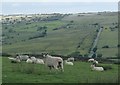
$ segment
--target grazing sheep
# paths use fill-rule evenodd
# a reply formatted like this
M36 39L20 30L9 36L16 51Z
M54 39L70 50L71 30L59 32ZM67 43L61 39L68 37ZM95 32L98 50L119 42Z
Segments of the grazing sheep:
M16 58L18 58L22 61L26 61L29 57L28 55L17 55Z
M103 67L95 67L95 65L91 65L92 70L100 71L104 71Z
M87 60L89 61L87 62L94 62L94 59L92 58Z
M21 62L19 58L16 58L8 57L11 61L11 63L17 63Z
M61 69L61 71L64 71L63 66L63 59L60 57L54 57L50 55L46 54L48 55L43 55L45 58L45 65L47 65L50 69L51 70L53 68L57 69Z
M36 62L36 64L44 64L44 61L41 59L37 59Z
M69 62L71 61L67 62L69 61L65 60L65 64L68 65L69 65L73 66L73 62Z
M70 58L68 58L67 61L74 61L74 58L72 57Z

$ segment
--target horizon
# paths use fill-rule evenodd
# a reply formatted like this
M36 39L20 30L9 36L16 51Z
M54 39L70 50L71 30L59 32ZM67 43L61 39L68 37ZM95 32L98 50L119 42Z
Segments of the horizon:
M80 13L99 12L117 12L118 10L118 3L116 2L2 2L2 12L1 10L0 15L11 15L26 14L50 14L54 13L67 14L71 13L73 14Z

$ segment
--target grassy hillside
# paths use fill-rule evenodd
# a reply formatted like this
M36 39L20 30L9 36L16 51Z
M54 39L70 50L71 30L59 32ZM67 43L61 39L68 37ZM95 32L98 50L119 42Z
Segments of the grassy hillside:
M118 46L117 48L118 44L118 29L114 29L112 32L108 26L107 28L105 27L102 32L99 40L98 47L98 53L103 54L104 57L114 57L118 55ZM106 47L106 45L110 47L108 48L103 48L105 45Z
M3 56L3 61L2 80L3 83L117 83L118 81L118 66L114 64L109 65L110 64L100 64L103 65L107 65L111 66L113 68L110 70L102 72L92 71L91 72L90 66L91 64L87 62L76 61L73 66L70 66L64 65L64 71L62 74L60 71L56 72L53 69L51 73L48 68L47 68L43 65L32 64L28 64L24 62L18 63L17 64L11 63L9 59L5 57L5 59Z
M107 28L116 26L117 20L117 13L102 13L98 14L94 13L92 14L78 14L66 15L63 17L57 20L51 20L51 17L50 20L52 21L47 20L43 21L31 22L28 23L28 20L27 22L23 21L20 23L5 25L7 24L3 24L3 52L6 53L26 53L26 52L30 53L53 52L56 54L68 55L69 54L75 51L79 51L82 55L87 54L92 46L92 44L97 34L96 30L97 30L101 27ZM110 48L105 51L104 50L106 49L101 49L101 47L107 44L113 47L117 45L117 39L118 41L117 34L117 29L119 28L116 28L115 31L103 30L102 35L101 33L100 39L98 45L98 53L101 53L106 56L113 55L117 54L116 53L116 49L118 48ZM47 35L44 36L42 35L45 31L46 30ZM113 50L113 53L109 54L110 51ZM47 27L45 28L40 28L42 27ZM52 16L48 16L46 17L50 17ZM105 40L107 39L108 41Z

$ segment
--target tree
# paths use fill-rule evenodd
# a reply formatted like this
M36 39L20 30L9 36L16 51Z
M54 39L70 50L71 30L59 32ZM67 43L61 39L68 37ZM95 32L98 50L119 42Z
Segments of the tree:
M76 52L73 52L67 56L78 57L80 56L80 52L78 51L74 51Z
M92 58L96 58L96 54L95 52L92 56Z
M96 52L97 50L97 45L94 49L93 47L93 52Z
M98 54L97 57L100 58L102 57L102 54Z
M70 23L73 23L75 21L71 20Z
M120 44L118 44L117 47L120 47Z
M84 57L88 57L88 54L84 54Z
M110 46L106 45L101 48L110 48L108 47Z
M45 30L41 33L45 36L47 35L47 30Z

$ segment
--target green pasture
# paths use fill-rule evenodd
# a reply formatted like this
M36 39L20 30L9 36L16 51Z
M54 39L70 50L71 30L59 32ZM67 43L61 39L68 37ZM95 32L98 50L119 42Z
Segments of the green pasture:
M18 63L11 63L9 59L5 57L3 57L2 60L3 61L2 64L2 82L5 83L117 83L118 81L118 66L113 64L100 64L103 65L109 65L113 68L110 70L108 70L103 72L91 71L90 66L91 64L87 62L75 61L73 66L70 66L64 65L64 72L57 71L53 70L50 72L50 70L46 67L44 65L34 64L28 64L24 62Z
M102 32L98 42L98 46L97 44L98 48L97 52L101 54L103 54L104 57L111 57L109 56L114 57L117 55L118 55L118 46L117 48L118 44L118 29L116 29L113 31L112 31L107 27L105 27ZM101 48L105 46L106 46L106 45L110 47L108 48Z

